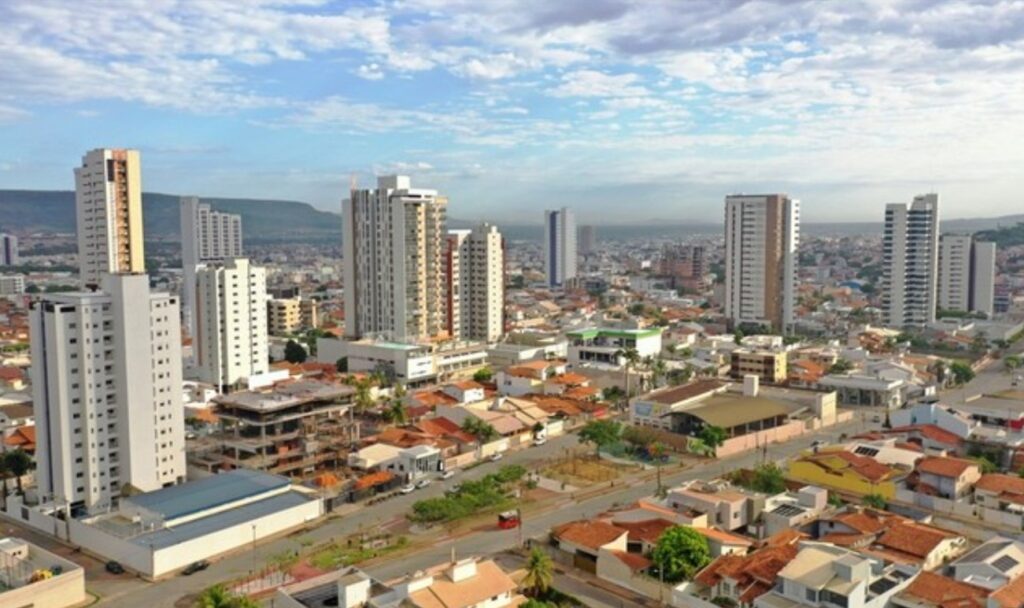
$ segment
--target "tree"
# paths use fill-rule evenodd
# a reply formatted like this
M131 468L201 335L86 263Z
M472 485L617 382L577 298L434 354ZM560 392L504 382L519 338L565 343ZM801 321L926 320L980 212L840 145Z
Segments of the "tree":
M553 581L554 569L551 557L542 549L535 547L531 550L525 569L525 575L520 585L527 589L530 595L536 597L541 595L549 589Z
M1020 368L1024 364L1024 360L1021 356L1017 355L1009 355L1004 358L1004 363L1005 367L1009 370L1014 370Z
M624 384L625 398L628 399L630 395L630 383L629 378L630 370L638 364L640 360L640 356L638 352L635 348L624 348L616 351L615 355L616 359L624 360L623 368L624 372Z
M307 351L297 342L293 340L289 340L285 345L284 354L284 359L290 363L297 364L305 363L307 356Z
M589 443L595 445L595 455L599 456L601 447L614 443L620 438L622 431L622 425L616 421L608 420L596 420L588 423L579 431L578 436L579 443Z
M476 371L473 376L473 380L479 383L488 383L492 380L493 376L493 372L490 367L485 366Z
M961 386L968 383L974 379L975 373L969 365L958 361L951 364L950 368L954 381L957 386Z
M775 463L766 463L755 467L753 477L750 483L750 488L756 491L768 494L777 494L783 492L786 488L784 475L781 469Z
M371 394L371 385L369 379L360 379L355 381L355 395L354 400L357 410L364 412L373 406L374 401Z
M682 369L675 369L668 372L667 379L668 384L672 386L677 386L685 384L691 380L695 371L693 365L688 364Z
M335 367L339 373L348 373L348 357L342 357L337 359Z
M475 417L469 416L464 421L462 425L462 430L473 435L482 443L487 443L497 438L498 434L494 427L488 423Z
M402 425L408 422L408 410L399 398L391 401L389 408L383 413L387 419L396 425Z
M864 505L879 510L885 510L887 507L887 502L884 496L876 493L865 495L863 498Z
M667 376L667 364L661 357L653 358L649 358L650 362L648 366L648 369L651 373L652 388L658 388L661 380Z
M622 429L621 435L621 439L635 449L644 447L656 441L656 435L652 428L647 427L630 425Z
M828 369L828 374L841 374L849 372L853 369L853 364L848 360L840 358Z
M974 458L975 462L979 465L980 470L982 474L989 474L996 473L1000 470L996 463L992 461L989 457L983 455L978 457Z
M711 561L710 551L707 539L693 528L682 526L674 526L667 529L660 537L651 555L653 561L658 567L665 581L674 582L691 578Z
M230 591L223 585L218 584L205 590L197 601L197 608L259 608L260 604L254 600L246 596L235 594Z
M10 475L15 477L18 495L24 496L24 492L21 478L34 468L35 463L31 456L22 449L19 448L14 450L3 453L3 460Z
M721 427L715 426L704 426L699 433L699 438L705 445L713 450L713 449L721 446L728 437L727 431Z

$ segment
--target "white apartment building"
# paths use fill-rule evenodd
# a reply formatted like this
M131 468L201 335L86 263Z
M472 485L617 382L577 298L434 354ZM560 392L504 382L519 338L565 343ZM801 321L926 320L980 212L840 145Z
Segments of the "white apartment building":
M983 313L990 317L994 311L994 295L996 244L991 242L977 242L972 235L958 234L942 234L939 241L938 280L938 309Z
M69 509L104 509L128 487L147 492L182 482L186 475L183 408L179 308L176 296L151 292L146 274L104 275L100 291L46 295L31 304L30 319L33 397L37 430L36 477L41 499Z
M25 291L25 287L24 276L19 274L14 274L12 275L0 275L0 296L11 296L23 294Z
M103 273L145 273L144 260L143 217L140 156L138 150L118 149L94 149L83 157L81 166L75 169L78 258L81 280L86 285L99 285Z
M937 194L916 195L910 205L900 203L888 204L886 208L883 242L882 307L885 321L890 327L921 326L934 322L936 317L938 270L938 237L939 215Z
M449 334L457 338L493 343L501 337L504 327L504 241L496 226L484 223L472 230L457 230L449 231L445 262L447 308L446 313Z
M800 203L784 194L764 195L730 195L725 198L725 314L735 326L747 324L769 326L776 332L785 332L793 325L796 304L797 252L799 243Z
M180 202L180 219L182 250L183 281L182 286L183 316L190 336L195 336L193 313L196 305L195 300L196 268L200 264L242 257L242 231L240 215L214 211L209 204L201 203L197 197L181 197Z
M200 265L197 270L196 287L196 334L193 342L199 379L228 392L246 378L269 373L266 277L265 268L251 265L246 258L234 258L223 262Z
M350 199L343 203L343 270L345 309L345 335L351 339L372 335L398 341L430 339L446 334L445 280L442 265L446 243L446 221L447 199L433 190L412 188L408 176L381 176L375 190L353 188Z
M545 210L544 215L544 269L548 285L554 287L562 286L568 280L577 276L577 231L574 213L567 206L557 210Z
M20 264L18 245L18 240L16 236L12 234L0 234L0 266L12 266Z

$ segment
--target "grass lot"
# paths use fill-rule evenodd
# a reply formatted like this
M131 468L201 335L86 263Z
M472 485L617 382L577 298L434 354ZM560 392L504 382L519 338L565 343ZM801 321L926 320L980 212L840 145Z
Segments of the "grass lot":
M477 481L467 481L462 483L458 492L441 497L425 499L414 503L412 513L407 517L411 521L428 524L453 521L476 515L497 512L508 508L516 502L511 496L512 487L526 475L526 468L516 465L508 465L500 468L498 472L488 475Z
M615 480L625 473L634 469L634 467L597 459L591 455L585 456L575 456L567 460L560 461L544 469L542 473L544 476L576 486L583 486Z
M375 547L359 546L354 547L344 546L332 543L319 548L312 553L308 560L309 564L318 569L325 570L330 570L352 565L402 549L408 544L408 539L402 535L384 545Z

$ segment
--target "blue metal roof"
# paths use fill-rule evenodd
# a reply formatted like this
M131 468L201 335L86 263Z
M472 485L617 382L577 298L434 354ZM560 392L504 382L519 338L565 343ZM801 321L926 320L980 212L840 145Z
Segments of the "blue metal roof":
M127 500L132 503L153 512L160 513L167 521L190 515L261 494L290 485L290 481L284 477L246 469L238 469L202 479L134 496Z
M251 503L176 526L137 536L131 539L132 544L160 549L198 538L306 503L314 499L295 491L290 491L269 498ZM197 555L195 559L201 559L210 555ZM224 474L216 476L221 478Z

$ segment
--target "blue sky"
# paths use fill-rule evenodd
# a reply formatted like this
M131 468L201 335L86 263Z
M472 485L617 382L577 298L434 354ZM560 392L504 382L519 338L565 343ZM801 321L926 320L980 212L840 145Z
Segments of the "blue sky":
M805 220L879 220L886 202L907 201L918 192L938 190L945 218L1021 213L1024 157L1024 2L949 0L558 0L402 0L373 2L302 0L10 0L0 3L0 188L71 189L73 167L85 150L101 146L141 148L145 189L160 192L295 199L336 210L353 173L366 185L377 173L408 172L416 185L448 193L453 217L536 223L545 207L571 205L584 222L720 221L722 197L731 192L784 191L802 200Z

